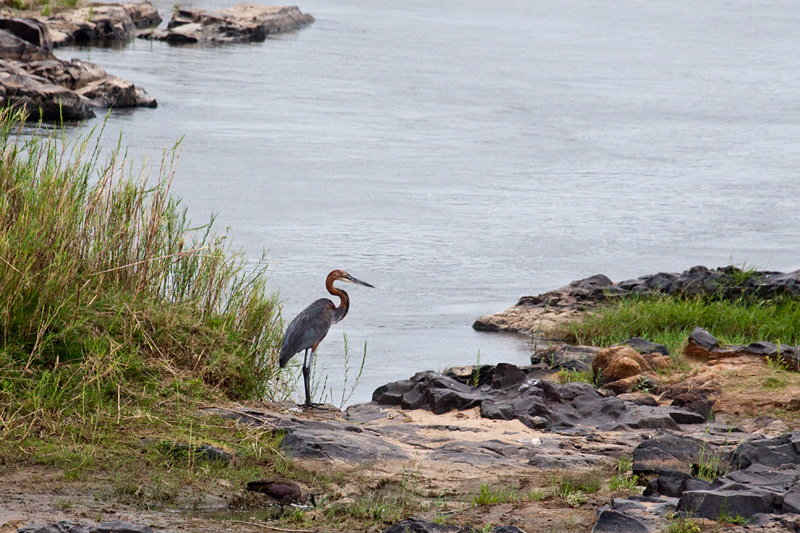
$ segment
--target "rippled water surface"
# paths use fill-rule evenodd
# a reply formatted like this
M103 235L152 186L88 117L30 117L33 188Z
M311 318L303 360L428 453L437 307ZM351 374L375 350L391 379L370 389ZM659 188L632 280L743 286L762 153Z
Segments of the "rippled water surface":
M160 107L111 114L105 139L111 145L120 131L132 157L159 160L161 150L183 136L182 154L174 185L196 222L206 221L212 212L254 259L265 249L274 268L270 282L284 300L287 319L324 293L324 277L332 268L342 268L379 288L351 288L351 314L333 329L319 351L337 401L342 393L343 332L347 332L354 360L368 341L365 374L351 401L366 401L375 387L420 371L480 361L525 363L531 349L526 339L473 332L473 318L510 307L519 296L543 292L601 271L616 281L662 270L681 271L693 265L749 264L782 271L800 268L800 54L800 2L771 2L507 1L312 1L298 6L317 18L312 26L256 44L189 48L137 40L120 49L61 49L58 56L88 59L148 90ZM209 9L229 5L217 0L194 4ZM161 1L158 9L167 19L173 3Z

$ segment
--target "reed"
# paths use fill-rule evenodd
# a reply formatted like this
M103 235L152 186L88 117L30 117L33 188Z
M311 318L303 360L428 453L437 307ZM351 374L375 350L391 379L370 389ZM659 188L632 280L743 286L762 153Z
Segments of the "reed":
M97 424L149 409L180 401L191 405L210 400L283 399L292 392L278 373L277 356L281 333L280 306L276 296L266 291L267 265L264 257L251 266L240 251L232 248L229 234L215 231L212 221L193 228L179 199L169 193L180 145L165 150L160 169L135 171L117 149L105 159L101 154L96 132L70 141L61 133L26 127L21 116L8 110L0 112L0 439L22 440L29 435L57 434L76 422Z

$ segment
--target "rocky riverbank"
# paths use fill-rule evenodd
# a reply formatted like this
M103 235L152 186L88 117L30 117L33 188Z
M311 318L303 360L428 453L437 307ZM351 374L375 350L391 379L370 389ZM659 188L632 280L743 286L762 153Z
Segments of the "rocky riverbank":
M31 13L13 14L6 10L0 12L0 107L24 108L32 119L76 121L95 117L94 108L157 107L157 101L142 88L108 73L98 65L77 60L65 61L52 55L55 48L73 44L96 44L127 41L136 37L163 40L173 43L219 43L263 41L269 34L297 29L314 22L311 15L301 13L297 7L268 7L244 3L214 12L191 9L177 9L166 30L154 29L162 20L158 12L148 1L124 4L100 4L90 3L47 17Z
M331 406L303 411L291 403L203 406L198 415L209 420L232 419L256 434L273 434L281 464L293 464L336 480L323 486L306 476L297 491L314 495L319 506L285 509L269 497L226 482L204 489L185 516L96 501L103 492L94 483L68 508L53 506L53 494L19 474L17 484L0 483L0 499L19 521L11 531L105 531L111 526L85 519L111 511L120 527L130 531L226 530L249 531L262 527L301 531L464 532L572 531L653 533L685 526L679 531L800 531L800 430L800 375L796 370L800 347L759 342L743 346L724 346L708 332L698 328L689 335L678 354L645 339L635 338L610 348L553 344L534 353L528 366L506 364L460 367L438 372L428 370L375 389L371 402L340 410ZM194 450L210 461L235 464L239 452L198 443L164 443L142 438L142 448L165 447L172 454ZM733 291L794 291L796 274L769 273L744 280ZM594 277L569 285L585 296L578 304L614 298L596 286L613 287ZM414 511L389 522L383 518L391 501L415 502ZM333 520L344 515L356 517L356 527L339 527ZM285 516L302 516L301 527L290 527ZM567 381L581 372L593 383ZM26 524L50 521L44 530Z
M574 319L580 319L586 311L623 296L660 294L675 295L719 295L726 298L737 298L743 296L772 297L780 295L800 296L800 271L786 273L769 271L744 272L732 266L710 269L704 266L695 266L681 273L662 272L617 282L602 274L574 281L561 288L534 296L522 296L514 306L501 312L480 317L473 323L473 328L479 331L520 333L548 338L556 334L557 327Z

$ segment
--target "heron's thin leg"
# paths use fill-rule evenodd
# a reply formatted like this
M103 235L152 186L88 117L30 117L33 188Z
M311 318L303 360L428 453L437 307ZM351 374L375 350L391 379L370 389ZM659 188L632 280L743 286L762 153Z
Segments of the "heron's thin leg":
M303 374L305 389L305 407L311 407L310 382L310 360L308 356L309 349L306 349L304 357L303 369ZM313 350L312 352L312 359L313 357Z

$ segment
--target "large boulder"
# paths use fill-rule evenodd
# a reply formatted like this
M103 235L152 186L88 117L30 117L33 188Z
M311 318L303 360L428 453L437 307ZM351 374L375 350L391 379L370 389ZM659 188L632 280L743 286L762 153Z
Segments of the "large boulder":
M83 120L96 116L90 106L89 100L76 94L68 89L51 83L43 78L31 75L12 65L7 62L0 60L0 96L0 105L23 110L32 120L62 120L66 121Z
M32 43L20 37L8 29L4 29L0 28L0 59L8 60L27 61L33 61L51 58L52 54L46 49ZM9 19L0 19L1 22Z

